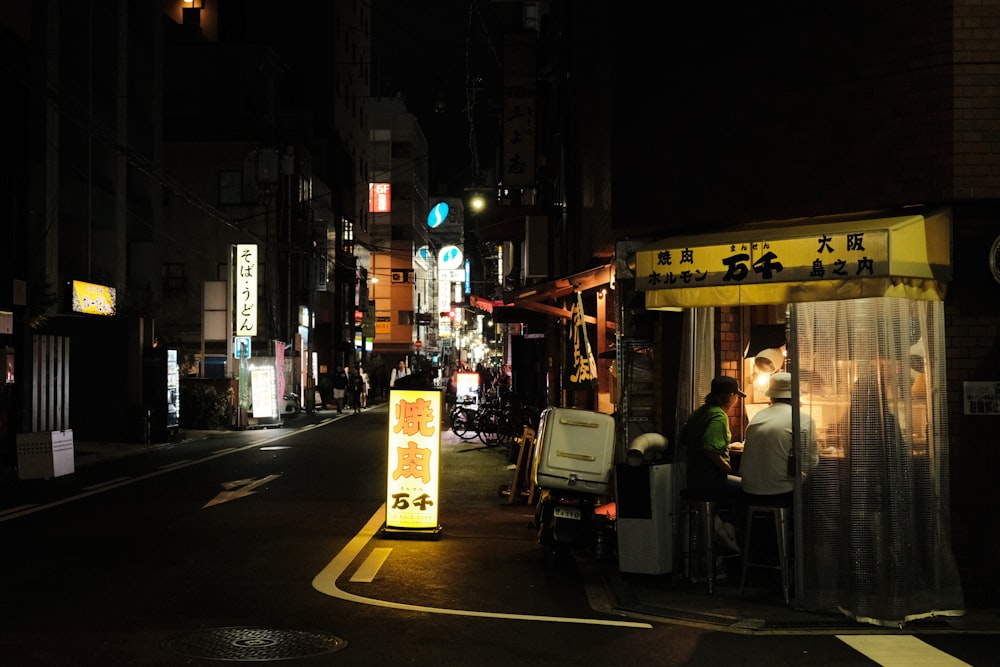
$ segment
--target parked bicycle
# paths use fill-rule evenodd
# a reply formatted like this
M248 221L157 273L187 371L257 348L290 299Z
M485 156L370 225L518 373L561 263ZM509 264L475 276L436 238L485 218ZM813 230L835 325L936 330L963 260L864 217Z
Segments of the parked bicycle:
M536 428L541 410L521 400L519 396L509 389L488 388L481 391L478 396L470 396L456 401L450 413L451 428L454 434L464 440L478 439L489 448L505 447L510 461L516 460L518 446L526 426Z
M478 419L477 398L472 395L467 395L461 398L457 399L450 412L449 417L452 431L455 435L463 440L470 440L478 437Z

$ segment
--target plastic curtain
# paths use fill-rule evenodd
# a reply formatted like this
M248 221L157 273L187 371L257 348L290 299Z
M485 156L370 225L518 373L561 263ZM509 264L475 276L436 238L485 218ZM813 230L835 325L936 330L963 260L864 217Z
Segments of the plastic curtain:
M798 604L805 609L840 611L858 621L900 628L908 621L939 615L962 615L964 604L960 581L950 542L949 452L945 385L944 315L942 302L879 297L866 299L794 304L791 311L796 353L791 370L798 378L800 404L816 422L820 465L802 475L796 510L797 543L801 549L797 562Z

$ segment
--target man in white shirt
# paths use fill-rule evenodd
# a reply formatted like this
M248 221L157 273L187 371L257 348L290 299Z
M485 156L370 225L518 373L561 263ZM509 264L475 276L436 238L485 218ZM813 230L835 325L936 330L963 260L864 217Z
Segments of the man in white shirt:
M395 386L397 380L408 375L409 373L404 360L400 360L397 367L391 372L390 381L390 388Z
M771 375L767 392L772 404L758 412L749 423L745 435L744 448L739 469L742 480L742 490L749 502L762 504L767 503L791 507L794 487L794 478L799 469L793 454L793 430L792 381L790 372L778 372ZM802 472L810 470L818 464L814 423L808 413L799 409L800 451L804 458Z

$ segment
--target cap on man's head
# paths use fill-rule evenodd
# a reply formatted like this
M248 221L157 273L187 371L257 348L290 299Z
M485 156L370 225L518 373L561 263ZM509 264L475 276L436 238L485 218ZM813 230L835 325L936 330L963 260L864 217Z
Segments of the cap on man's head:
M728 376L718 376L712 380L711 387L711 392L721 394L737 394L742 397L747 396L744 392L740 390L738 383L736 379Z
M768 397L775 398L791 398L792 383L791 374L787 372L779 372L771 375L769 381L769 385L766 393Z

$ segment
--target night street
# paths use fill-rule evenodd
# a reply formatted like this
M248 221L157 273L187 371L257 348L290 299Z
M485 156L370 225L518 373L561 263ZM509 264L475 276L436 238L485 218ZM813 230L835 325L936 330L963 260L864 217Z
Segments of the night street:
M747 636L631 617L609 608L601 590L601 570L612 566L581 556L576 567L552 569L530 530L531 508L509 503L497 490L511 479L504 453L446 435L441 465L441 539L385 539L378 529L385 488L386 407L382 405L355 416L328 411L292 418L286 428L200 434L182 443L152 447L148 453L111 459L112 445L70 475L50 480L31 480L4 487L1 515L4 616L0 654L11 665L173 665L272 660L301 665L446 664L508 665L517 664L710 665L723 660L735 664L875 665L832 635ZM938 636L925 640L978 665L996 636Z

